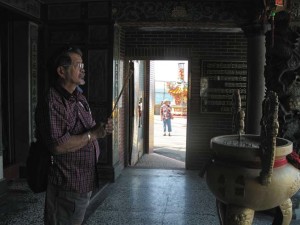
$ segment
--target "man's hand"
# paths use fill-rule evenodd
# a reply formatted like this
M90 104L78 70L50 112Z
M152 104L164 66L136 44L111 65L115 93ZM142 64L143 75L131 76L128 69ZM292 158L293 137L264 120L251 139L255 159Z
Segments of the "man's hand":
M113 131L113 122L112 118L108 118L108 120L106 124L104 126L105 130L107 134L111 134Z
M111 134L113 131L113 121L110 117L107 121L107 123L102 123L98 124L94 127L92 128L91 132L92 140L100 138L104 138L107 134Z
M58 145L52 149L50 151L54 154L62 154L72 152L74 152L80 149L88 143L95 140L100 138L104 138L107 134L111 134L113 131L113 122L111 118L109 118L107 122L108 123L102 123L98 124L95 126L90 130L78 135L72 135L67 141L62 144Z

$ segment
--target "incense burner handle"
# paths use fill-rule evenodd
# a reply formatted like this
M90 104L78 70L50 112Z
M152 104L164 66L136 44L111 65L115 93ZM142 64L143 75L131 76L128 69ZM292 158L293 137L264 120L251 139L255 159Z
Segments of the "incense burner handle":
M260 136L261 140L260 145L260 156L262 165L262 169L259 176L259 182L263 185L267 185L271 183L271 176L272 176L275 159L276 147L276 138L278 134L279 125L278 120L278 109L279 103L277 94L273 91L269 91L266 96L262 104L262 118L260 123L261 127L261 132Z

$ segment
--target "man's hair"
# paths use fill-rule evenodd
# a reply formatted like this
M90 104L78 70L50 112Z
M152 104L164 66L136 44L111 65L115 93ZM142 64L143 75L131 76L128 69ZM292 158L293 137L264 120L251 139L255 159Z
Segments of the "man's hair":
M57 54L55 59L54 64L55 69L60 66L64 66L71 65L72 62L70 56L71 53L74 53L79 55L82 56L82 52L79 48L75 47L63 47L63 48L59 50L58 54Z
M52 76L50 76L50 82L55 82L58 77L59 77L57 73L57 68L60 66L66 66L71 65L72 61L70 55L72 53L74 53L80 55L82 58L82 52L78 47L64 46L56 51L52 56L48 62L48 70Z

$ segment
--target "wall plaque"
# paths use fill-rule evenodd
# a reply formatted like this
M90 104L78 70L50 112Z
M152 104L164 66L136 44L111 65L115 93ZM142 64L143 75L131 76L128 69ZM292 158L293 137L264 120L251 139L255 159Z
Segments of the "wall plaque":
M246 105L247 76L247 61L225 61L203 60L201 64L202 64L202 76L200 80L201 113L231 113L232 103L232 95L234 91L239 88L241 97L242 104L242 108L245 109Z

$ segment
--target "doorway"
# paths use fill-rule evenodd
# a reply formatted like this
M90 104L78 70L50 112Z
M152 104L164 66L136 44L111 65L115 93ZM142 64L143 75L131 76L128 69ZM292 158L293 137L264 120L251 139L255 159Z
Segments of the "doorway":
M150 60L150 87L152 83L154 88L150 88L150 100L154 105L153 115L149 115L149 126L154 128L149 130L149 140L153 141L152 148L149 149L149 153L143 155L143 156L136 165L136 167L158 168L169 169L185 169L186 149L187 117L188 87L188 60ZM171 130L166 130L166 135L164 136L163 120L161 122L160 110L163 100L169 100L173 117L171 120Z

